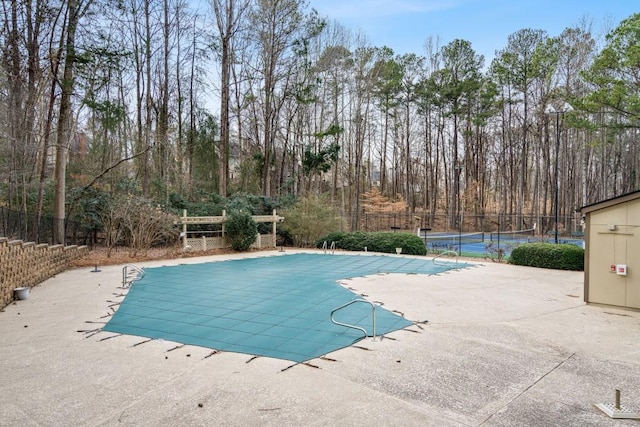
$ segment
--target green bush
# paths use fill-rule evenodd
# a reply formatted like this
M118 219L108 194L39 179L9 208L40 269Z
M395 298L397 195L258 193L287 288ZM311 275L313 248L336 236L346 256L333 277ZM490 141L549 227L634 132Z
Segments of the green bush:
M248 212L244 211L234 211L230 213L225 225L226 236L232 248L237 251L247 251L256 240L257 229L257 225Z
M326 197L310 196L301 199L294 205L281 212L286 219L279 228L288 233L293 239L293 244L303 247L308 247L313 246L317 239L329 230L340 229L340 222L331 206L330 200Z
M513 249L509 258L509 263L516 265L520 265L544 268L565 270L584 271L584 249L572 244L532 243L528 243Z
M419 236L409 233L379 232L334 232L328 234L321 238L316 242L316 247L321 248L326 240L328 246L335 241L335 248L340 249L354 251L364 251L366 246L367 251L387 253L396 253L396 248L402 248L402 254L415 255L426 255L426 246Z

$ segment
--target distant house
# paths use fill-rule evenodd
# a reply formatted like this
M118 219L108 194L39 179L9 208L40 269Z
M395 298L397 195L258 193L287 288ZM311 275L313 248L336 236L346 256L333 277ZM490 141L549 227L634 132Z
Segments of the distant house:
M242 161L241 163L242 155L242 146L235 140L231 140L229 148L229 178L231 182L237 182L241 175ZM249 144L248 140L245 138L243 146L248 146Z
M381 173L379 170L373 169L370 171L370 175L371 185L374 187L380 187L381 183Z
M640 190L582 207L581 211L585 219L585 265L584 294L585 302L611 305L636 309L640 309Z

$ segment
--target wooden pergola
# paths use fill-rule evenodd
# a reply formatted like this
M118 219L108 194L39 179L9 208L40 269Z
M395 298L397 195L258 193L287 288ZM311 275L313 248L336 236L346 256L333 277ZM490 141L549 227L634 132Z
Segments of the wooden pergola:
M221 249L227 247L226 241L225 224L229 217L223 209L222 216L189 217L186 210L183 210L183 215L174 224L183 226L180 236L184 250L194 250L205 251L209 249ZM251 247L259 249L272 247L276 248L276 243L277 223L283 221L284 217L278 215L274 209L272 215L263 215L251 216L256 223L272 223L272 234L256 234L256 240ZM214 231L189 230L189 225L221 225L221 230ZM201 236L194 237L194 233Z

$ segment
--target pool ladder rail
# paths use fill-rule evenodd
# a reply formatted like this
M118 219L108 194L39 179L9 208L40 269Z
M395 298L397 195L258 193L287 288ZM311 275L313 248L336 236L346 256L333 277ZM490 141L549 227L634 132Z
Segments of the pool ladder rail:
M335 246L335 241L332 241L330 247L331 252L332 250L332 254L334 254L336 245ZM327 241L324 241L323 244L322 248L325 254L326 254L327 250Z
M432 262L436 265L447 265L441 262L439 263L435 261L440 257L449 256L455 256L455 262L457 267L458 261L458 259L459 255L457 251L452 250L448 250L441 253L440 253L433 257Z
M133 282L141 280L145 275L144 269L137 266L133 264L128 264L123 267L122 272L122 288L129 288L133 283Z
M359 326L340 322L334 319L334 314L338 311L356 303L366 303L371 305L372 309L372 340L375 341L376 339L376 305L372 302L362 299L355 299L344 304L338 307L331 311L330 315L330 319L334 324L361 331L363 334L363 338L369 336L366 330Z

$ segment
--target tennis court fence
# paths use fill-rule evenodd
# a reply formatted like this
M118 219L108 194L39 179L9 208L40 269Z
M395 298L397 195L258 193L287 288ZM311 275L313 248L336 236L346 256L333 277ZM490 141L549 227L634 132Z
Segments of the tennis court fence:
M415 232L417 228L424 230L436 230L447 231L447 234L466 234L480 232L484 232L486 240L509 239L519 239L518 234L537 237L547 237L555 231L555 216L528 216L524 217L515 215L494 213L479 215L465 214L457 218L452 218L451 215L420 212L408 213L365 212L361 215L359 229L363 231L400 231ZM581 233L583 229L581 214L576 213L572 215L559 216L558 225L558 235L567 237ZM349 223L345 216L345 224Z

